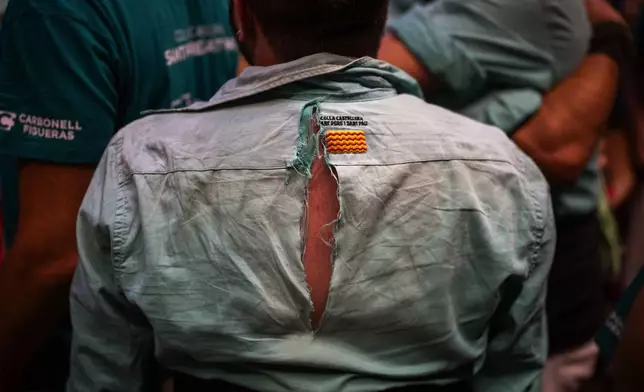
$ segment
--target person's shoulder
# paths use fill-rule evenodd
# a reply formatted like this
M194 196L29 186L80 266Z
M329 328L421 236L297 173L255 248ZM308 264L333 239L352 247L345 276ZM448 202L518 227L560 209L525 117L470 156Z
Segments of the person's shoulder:
M119 155L119 159L128 167L131 172L160 173L166 173L173 170L192 169L199 169L192 162L192 158L199 160L198 156L204 154L204 144L212 144L214 139L220 140L225 139L224 144L230 139L229 134L225 128L213 125L221 122L221 112L226 112L226 109L200 111L192 106L185 109L148 112L142 117L126 126L117 132L111 143ZM211 154L216 151L206 151Z
M489 231L487 238L511 238L513 244L524 250L526 246L531 246L540 241L540 235L549 223L551 206L550 191L547 181L535 163L500 129L479 122L437 106L429 105L413 96L400 97L396 105L396 119L387 125L388 131L403 139L413 141L413 154L407 154L426 163L419 168L426 179L440 179L431 183L457 205L481 213L465 215L463 219L471 219L473 223ZM509 268L529 269L529 263L519 263L512 259ZM410 143L400 143L407 147ZM407 116L401 120L401 114Z
M117 133L114 141L120 145L121 156L128 161L131 167L141 172L162 174L179 171L198 171L271 166L280 168L291 158L301 114L302 106L299 101L277 100L262 100L243 102L220 102L214 99L209 101L199 102L183 109L170 109L148 112L141 118L128 125ZM292 128L293 134L283 131Z
M424 135L435 135L447 150L455 149L456 153L465 155L473 159L510 160L518 149L505 132L497 127L480 122L463 115L436 105L430 104L416 97L407 95L397 96L398 101L396 107L404 108L405 122L414 124L412 128ZM410 131L405 128L405 132Z
M412 137L421 141L425 148L431 156L448 160L458 160L476 162L480 165L492 167L504 167L508 170L499 170L500 175L516 177L519 181L515 183L529 192L543 194L548 192L548 185L542 173L533 161L508 136L504 131L496 127L479 122L462 115L434 105L429 104L413 96L399 96L396 106L404 108L405 122L393 127L403 137Z
M396 132L408 137L413 137L434 160L452 163L447 165L427 165L428 173L435 175L437 170L442 170L441 177L454 183L449 187L455 199L463 197L463 192L470 192L469 197L476 197L484 207L488 218L501 222L506 222L508 228L518 233L524 230L537 232L545 227L551 207L550 187L542 172L530 157L525 154L504 131L496 127L482 123L440 107L428 104L414 97L407 96L400 102L413 121L396 128Z
M144 156L148 155L155 150L160 153L178 143L182 143L184 147L188 147L190 135L196 131L192 119L200 115L191 113L171 112L166 113L160 112L152 112L144 115L140 118L130 123L118 131L110 144L118 145L122 157L133 162L138 162L139 167L144 161ZM154 169L145 164L146 168L140 168L147 171Z

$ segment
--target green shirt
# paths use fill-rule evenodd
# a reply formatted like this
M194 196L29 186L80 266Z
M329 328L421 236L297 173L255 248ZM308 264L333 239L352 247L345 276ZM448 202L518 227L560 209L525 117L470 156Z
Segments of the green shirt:
M235 75L237 60L236 44L228 24L228 0L12 0L6 12L0 37L0 163L6 224L10 240L17 214L16 159L23 158L59 163L97 163L109 141L116 131L139 117L144 110L186 106L195 101L210 99L223 83Z

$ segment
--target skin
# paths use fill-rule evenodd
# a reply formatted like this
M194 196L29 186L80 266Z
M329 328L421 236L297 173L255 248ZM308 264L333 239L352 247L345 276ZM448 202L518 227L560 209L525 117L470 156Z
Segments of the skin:
M618 66L607 55L595 54L587 57L578 71L545 96L542 107L530 121L516 132L513 138L516 144L534 160L553 186L564 185L577 179L595 150L601 136L604 125L610 115L616 94L619 74Z
M19 176L19 194L21 207L16 238L0 268L0 314L4 315L0 327L0 390L8 392L18 390L26 364L33 354L46 340L67 312L69 287L76 265L77 260L75 230L77 213L94 171L94 166L71 166L50 164L23 160Z

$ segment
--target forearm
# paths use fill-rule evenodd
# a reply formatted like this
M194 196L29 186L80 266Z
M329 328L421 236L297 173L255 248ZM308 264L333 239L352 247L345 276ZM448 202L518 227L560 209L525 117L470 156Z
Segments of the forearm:
M618 84L619 70L617 64L606 55L595 54L587 57L578 71L545 96L543 104L537 114L524 126L515 133L513 139L537 164L551 183L556 184L571 182L576 179L595 150L601 134L601 130L608 118L613 106Z
M18 243L9 250L0 270L0 312L2 319L0 326L0 375L10 371L13 377L19 377L21 372L33 355L51 335L66 313L68 308L69 284L73 275L76 258L75 254L66 254L56 251L50 253L32 248L27 249Z

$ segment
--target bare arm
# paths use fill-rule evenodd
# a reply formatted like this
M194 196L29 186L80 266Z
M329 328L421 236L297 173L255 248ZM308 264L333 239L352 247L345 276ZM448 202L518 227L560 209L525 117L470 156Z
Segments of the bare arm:
M69 287L77 262L75 225L78 210L94 170L93 166L72 166L38 163L33 161L22 164L19 182L20 212L17 235L0 268L0 312L2 319L0 326L0 391L11 391L11 385L20 381L21 372L32 355L50 335L52 331L63 318L68 308Z
M573 75L547 94L539 111L527 124L515 133L514 140L540 167L550 182L556 185L576 180L598 145L602 129L606 124L614 105L619 81L619 67L611 58L602 54L594 54L587 57L581 67ZM584 0L590 18L593 23L610 21L626 24L620 14L605 0Z
M609 57L602 55L589 55L578 71L545 96L543 105L535 116L515 133L513 139L537 164L552 184L563 183L575 180L596 148L600 135L600 130L607 120L614 103L619 74L618 66Z

